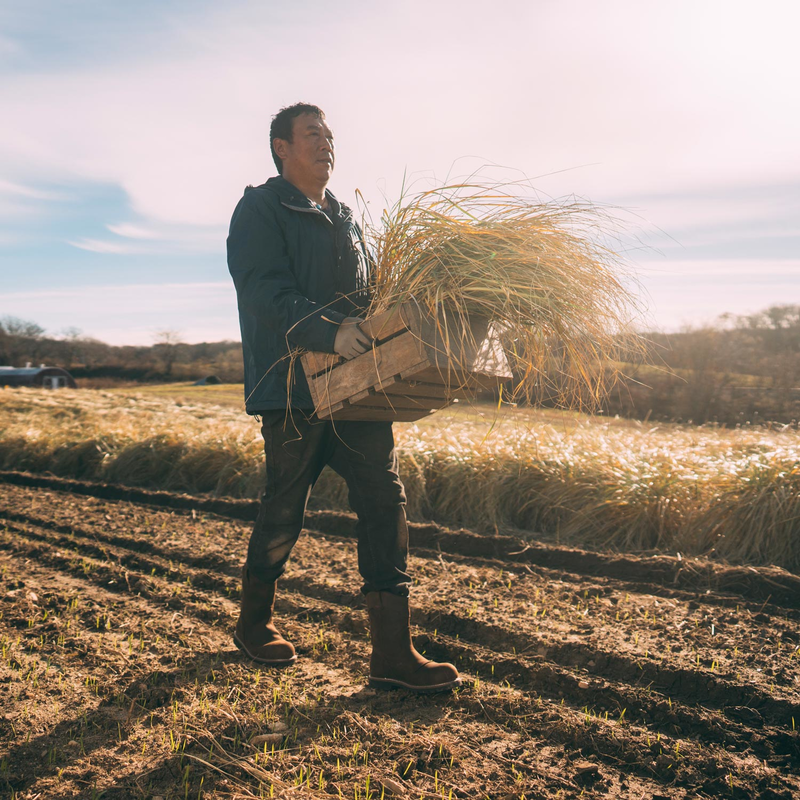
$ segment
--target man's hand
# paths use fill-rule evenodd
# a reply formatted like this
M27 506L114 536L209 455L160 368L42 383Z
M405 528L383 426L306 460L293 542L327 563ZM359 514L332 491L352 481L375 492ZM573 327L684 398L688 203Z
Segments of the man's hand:
M348 360L367 352L372 345L372 340L360 330L359 325L363 320L356 317L347 317L340 325L335 338L334 347L335 352Z

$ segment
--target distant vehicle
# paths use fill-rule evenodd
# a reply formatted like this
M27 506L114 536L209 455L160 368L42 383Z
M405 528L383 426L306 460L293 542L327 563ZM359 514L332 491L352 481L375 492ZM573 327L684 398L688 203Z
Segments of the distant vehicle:
M77 388L77 384L69 372L60 367L48 366L43 364L38 367L33 367L29 364L21 368L6 366L0 366L0 386L14 387L19 386L37 386L50 389L71 388Z

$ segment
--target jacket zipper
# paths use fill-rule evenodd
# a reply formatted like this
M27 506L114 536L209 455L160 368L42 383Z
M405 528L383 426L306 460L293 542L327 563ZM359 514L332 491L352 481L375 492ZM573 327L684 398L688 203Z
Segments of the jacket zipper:
M336 277L337 293L341 294L341 255L339 243L339 228L327 214L317 208L307 207L300 207L281 201L281 204L288 209L304 213L312 213L323 217L327 223L333 226L336 269Z

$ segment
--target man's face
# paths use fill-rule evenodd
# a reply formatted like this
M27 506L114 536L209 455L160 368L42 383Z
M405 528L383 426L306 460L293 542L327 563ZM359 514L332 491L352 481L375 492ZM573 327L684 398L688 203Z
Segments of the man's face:
M277 154L282 159L284 177L292 176L303 180L327 183L331 176L334 165L334 145L333 134L325 121L308 112L293 119L293 136L291 142L276 138L273 143Z

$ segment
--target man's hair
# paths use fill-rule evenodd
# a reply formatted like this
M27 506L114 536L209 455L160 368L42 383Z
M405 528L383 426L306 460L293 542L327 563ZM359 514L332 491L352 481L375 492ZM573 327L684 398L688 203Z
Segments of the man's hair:
M283 167L281 158L277 154L274 148L274 139L279 138L291 142L293 137L293 123L295 118L303 114L311 114L322 120L326 119L325 114L318 106L305 103L297 103L281 109L273 118L270 129L270 145L271 153L279 174L282 174Z

